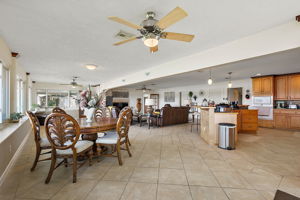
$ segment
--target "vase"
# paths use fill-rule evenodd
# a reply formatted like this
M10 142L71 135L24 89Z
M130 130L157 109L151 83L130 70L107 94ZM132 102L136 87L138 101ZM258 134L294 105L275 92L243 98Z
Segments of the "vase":
M137 98L136 107L138 114L140 112L142 107L141 98Z
M84 108L84 114L86 117L86 122L90 123L90 121L91 123L94 115L95 109L96 108Z

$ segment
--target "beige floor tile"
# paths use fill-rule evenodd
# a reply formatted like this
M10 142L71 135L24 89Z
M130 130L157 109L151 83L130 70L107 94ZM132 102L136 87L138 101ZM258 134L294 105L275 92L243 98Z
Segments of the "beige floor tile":
M189 185L210 186L220 187L215 177L214 176L206 166L201 169L202 168L192 169L185 169Z
M147 200L156 200L157 184L145 183L143 183L129 182L126 187L124 192L121 198L121 200L142 200L140 199Z
M159 183L168 184L172 184L187 185L187 179L185 173L185 171L181 169L159 169Z
M226 188L224 189L226 193L230 200L265 200L265 198L255 190L237 189L232 189Z
M205 160L205 162L210 169L210 170L215 171L234 171L235 169L230 166L226 161L220 160Z
M130 179L131 182L138 182L153 183L157 183L158 181L158 168L135 168L133 173Z
M86 200L102 200L100 199L107 200L105 199L114 200L119 200L127 184L127 182L115 181L100 181L93 189L93 190L89 192L87 197Z
M106 174L110 167L102 167L101 164L98 163L94 165L93 166L83 167L78 170L78 177L81 179L87 179L98 180L104 176Z
M163 158L165 159L161 159L160 162L160 163L159 167L162 168L168 168L179 169L183 169L183 164L181 160L181 158L173 159Z
M228 200L227 196L221 188L209 187L191 186L190 185L190 189L192 194L193 200Z
M222 187L235 188L254 189L239 173L232 171L227 171L223 172L219 171L217 172L213 172L213 173L217 179L221 186Z
M108 171L103 178L103 180L115 180L124 181L128 181L130 177L131 176L134 169L133 167L119 166L115 166L117 167L111 167Z
M81 200L83 199L90 193L97 183L97 181L93 180L88 180L80 179L76 181L78 182L76 183L69 183L64 186L57 194L50 199L52 200Z
M192 200L191 194L188 186L176 185L171 185L159 184L158 187L157 196L157 200Z
M279 186L279 189L283 191L291 194L296 196L300 198L300 177L284 177L281 182Z

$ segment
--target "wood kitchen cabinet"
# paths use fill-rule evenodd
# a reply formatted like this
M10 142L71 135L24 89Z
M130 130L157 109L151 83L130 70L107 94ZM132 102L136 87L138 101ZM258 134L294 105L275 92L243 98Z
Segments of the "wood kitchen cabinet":
M274 77L272 76L268 76L264 77L258 77L252 78L252 91L254 96L272 96L273 94L273 87Z
M276 76L275 79L275 95L274 99L277 100L300 100L300 74L294 74L292 75L288 75Z
M288 99L288 78L285 74L284 76L276 76L275 79L275 98L273 99L278 100L284 100Z
M289 122L288 127L290 129L300 129L300 115L292 115L288 116L288 124Z
M300 100L300 74L295 74L297 75L289 75L288 78L288 85L289 99L292 100Z
M287 128L288 124L287 122L287 118L286 114L275 114L274 117L274 124L275 128Z

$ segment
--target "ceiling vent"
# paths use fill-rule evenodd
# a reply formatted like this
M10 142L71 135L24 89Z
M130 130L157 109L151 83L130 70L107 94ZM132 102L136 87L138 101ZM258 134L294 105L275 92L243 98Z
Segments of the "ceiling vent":
M122 30L121 30L114 36L117 38L123 40L124 39L128 39L134 37L135 35Z

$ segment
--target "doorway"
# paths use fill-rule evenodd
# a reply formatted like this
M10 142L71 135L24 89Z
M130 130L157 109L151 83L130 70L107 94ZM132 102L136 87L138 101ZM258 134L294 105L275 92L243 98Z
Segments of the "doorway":
M227 97L229 102L234 102L238 101L239 102L237 103L242 105L243 104L242 99L242 87L238 87L240 88L228 88L227 91Z

